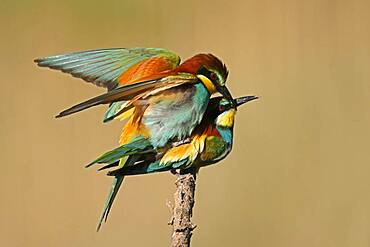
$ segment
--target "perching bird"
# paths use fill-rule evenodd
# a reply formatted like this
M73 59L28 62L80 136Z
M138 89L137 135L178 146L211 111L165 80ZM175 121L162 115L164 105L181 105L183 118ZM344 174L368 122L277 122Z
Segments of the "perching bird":
M156 48L116 48L72 53L37 59L35 61L39 66L53 68L73 75L100 86L106 87L108 92L72 107L60 113L57 117L61 117L101 104L111 104L104 118L105 122L114 119L129 119L124 127L120 140L120 146L139 144L140 138L145 138L147 147L148 142L154 149L167 148L167 144L178 145L188 142L195 128L201 123L212 94L219 92L228 100L230 105L235 107L235 103L225 85L228 73L224 64L217 58L210 54L198 54L180 64L180 58L175 54L167 50ZM116 170L136 164L136 155L121 158ZM118 189L124 177L117 175L114 185ZM102 218L109 211L109 207L104 212Z
M251 100L257 99L257 96L244 96L231 101L221 97L212 98L209 103L205 114L200 124L195 128L190 137L182 142L172 141L168 141L164 147L158 148L153 146L146 135L139 135L123 145L113 150L106 153L87 165L87 167L97 164L107 164L98 170L115 167L121 167L107 173L115 178L110 192L99 221L97 230L99 230L104 219L106 221L116 195L122 183L125 176L132 175L145 174L180 169L180 170L195 169L216 163L226 157L232 149L234 118L236 113L237 107ZM120 166L119 163L125 160L125 166Z

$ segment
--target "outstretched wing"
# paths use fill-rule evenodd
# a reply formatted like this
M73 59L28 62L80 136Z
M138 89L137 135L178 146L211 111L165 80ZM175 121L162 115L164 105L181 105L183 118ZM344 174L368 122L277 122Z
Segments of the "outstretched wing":
M47 67L65 72L89 82L93 83L98 86L105 87L110 90L120 85L125 85L134 83L141 79L163 71L170 70L178 66L180 62L180 57L174 53L165 49L157 48L114 48L112 49L104 49L76 52L35 59L35 62L42 67Z
M106 93L93 98L78 104L68 109L61 112L57 117L61 117L69 115L100 104L108 104L119 101L128 101L133 99L142 98L139 96L146 96L160 92L170 88L185 84L192 84L197 82L198 78L190 74L181 74L177 75L170 75L163 78L158 79L139 82L129 85L116 88Z

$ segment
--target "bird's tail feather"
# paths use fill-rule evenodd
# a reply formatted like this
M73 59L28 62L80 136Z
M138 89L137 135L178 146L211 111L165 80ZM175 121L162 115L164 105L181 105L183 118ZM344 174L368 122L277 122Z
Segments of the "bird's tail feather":
M125 176L121 174L117 174L114 178L109 194L104 206L103 211L99 220L99 221L97 228L97 232L100 229L103 221L106 222L115 198L123 181L124 177ZM139 156L138 156L133 155L129 156L124 165L131 166L138 160Z
M125 176L119 175L115 177L111 187L108 197L106 201L101 215L99 221L97 228L97 231L99 231L103 222L103 220L106 221L113 203L116 196L123 181L124 177Z

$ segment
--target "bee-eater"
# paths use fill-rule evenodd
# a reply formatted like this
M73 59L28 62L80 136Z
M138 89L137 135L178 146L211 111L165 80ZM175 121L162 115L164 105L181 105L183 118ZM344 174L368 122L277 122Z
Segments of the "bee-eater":
M65 116L99 104L111 104L104 118L104 122L113 119L124 119L133 115L140 115L140 118L130 119L130 128L126 127L124 131L129 132L121 135L121 145L141 130L135 128L135 122L140 120L145 126L152 143L156 147L162 146L169 140L174 139L181 140L187 137L200 122L207 107L211 95L218 92L231 100L231 95L225 85L228 73L225 65L212 54L198 54L180 64L179 56L167 50L156 48L116 48L72 53L37 59L34 61L40 66L60 70L100 86L108 88L108 92L74 106L60 113L57 117ZM171 107L171 116L167 113ZM170 116L173 121L166 121Z
M193 142L205 135L194 135L204 119L204 115L211 105L209 103L211 95L218 92L222 94L227 102L224 106L231 107L231 112L235 112L237 101L234 101L225 85L228 73L225 65L217 58L210 54L198 54L180 64L180 57L167 50L156 48L115 48L71 53L43 58L34 60L40 66L60 70L93 83L107 88L108 92L74 106L60 113L57 117L61 117L101 104L111 104L104 118L105 122L114 119L124 119L129 118L123 129L120 140L120 148L112 151L113 156L106 154L95 162L102 163L108 163L107 167L116 166L116 170L109 174L125 171L126 167L142 167L147 164L150 171L155 165L151 159L143 161L143 157L152 159L152 156L142 154L156 152L164 154L161 160L157 165L165 170L188 166L195 161L190 158L187 162L182 158L191 151L190 147L194 146ZM99 228L104 217L107 217L114 198L126 174L117 173L106 205L99 224ZM221 131L220 135L227 141L227 134ZM173 163L170 168L166 169L168 162ZM173 157L177 157L178 163L173 162ZM120 155L120 159L111 160ZM233 120L233 113L228 117ZM205 143L200 140L195 143ZM218 104L212 102L213 106Z
M172 141L167 142L164 147L158 148L153 146L146 136L137 136L129 142L115 149L104 154L86 166L88 167L95 164L107 164L98 170L114 167L118 167L123 158L127 163L121 168L108 172L108 175L116 177L107 200L97 228L99 230L104 219L106 220L116 195L125 176L132 175L145 174L180 169L180 170L195 169L216 163L226 157L232 149L234 118L236 113L237 107L251 100L257 99L257 96L244 96L234 100L230 100L220 97L212 98L209 103L205 114L200 124L194 130L188 139L182 142Z

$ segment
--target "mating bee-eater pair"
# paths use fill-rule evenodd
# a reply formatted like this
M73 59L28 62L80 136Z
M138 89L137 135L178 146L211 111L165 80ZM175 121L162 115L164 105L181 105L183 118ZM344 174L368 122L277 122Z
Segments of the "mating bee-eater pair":
M238 106L258 98L254 96L246 96L234 99L225 85L228 74L226 67L218 58L210 54L198 54L181 63L179 56L165 49L153 48L115 48L78 52L36 59L35 62L40 66L60 70L93 83L98 86L106 87L108 92L78 104L60 113L57 117L62 117L101 104L110 104L104 118L104 122L116 119L122 120L127 119L120 138L119 147L102 155L86 166L97 164L106 164L98 170L112 168L107 174L115 178L98 225L98 230L107 218L115 197L122 183L125 176L175 170L185 171L216 163L228 155L232 147L234 118ZM211 97L217 93L221 93L222 97Z

